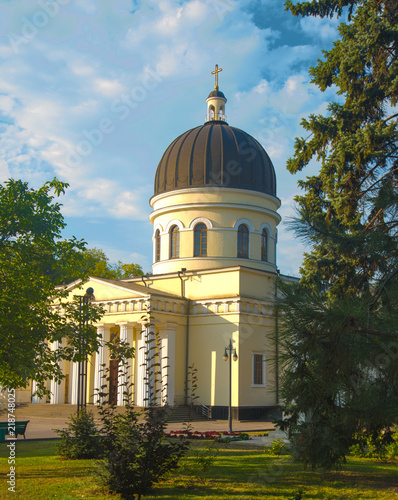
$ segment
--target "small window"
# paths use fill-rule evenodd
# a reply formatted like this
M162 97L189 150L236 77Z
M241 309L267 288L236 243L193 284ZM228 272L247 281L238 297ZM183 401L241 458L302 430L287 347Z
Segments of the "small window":
M195 226L194 231L194 256L207 256L207 228L204 223L200 223Z
M178 226L174 225L170 230L170 258L178 258L179 256L179 230Z
M252 385L257 386L265 386L265 354L255 353L252 355L253 373Z
M248 258L249 256L249 231L248 227L244 224L241 224L238 228L237 251L237 257L240 258Z
M268 233L266 229L263 229L261 236L261 260L264 261L268 261Z
M158 228L155 233L155 262L159 262L160 260L160 243L160 232Z

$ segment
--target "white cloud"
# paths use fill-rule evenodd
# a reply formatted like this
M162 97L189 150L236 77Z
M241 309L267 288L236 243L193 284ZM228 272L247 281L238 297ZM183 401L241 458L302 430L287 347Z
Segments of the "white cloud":
M91 15L96 13L98 9L98 5L92 0L75 0L76 5L82 9L82 11L86 13Z
M15 103L14 99L10 96L4 95L0 95L0 111L1 111L7 114L11 114L12 110L13 110Z
M77 62L71 62L69 65L70 68L75 75L82 76L89 76L93 75L94 71L94 69L90 66L84 63L85 62L81 62L75 61Z
M106 97L115 97L122 93L126 91L125 87L117 80L113 80L102 78L96 78L93 83L94 90L100 94Z
M307 34L315 38L315 40L321 38L325 40L335 40L338 36L338 32L337 27L341 21L336 18L328 19L330 18L316 19L313 17L305 17L300 19L300 24L303 31Z
M0 178L1 182L3 182L11 177L10 171L9 170L8 165L5 159L0 157Z
M227 113L229 123L245 130L260 140L272 158L277 171L279 189L284 197L295 190L296 179L285 173L284 163L292 152L293 138L298 134L300 117L323 107L328 96L315 92L302 67L319 55L319 45L273 45L274 39L284 40L284 35L275 30L271 14L267 28L260 29L254 25L251 15L241 9L242 3L230 0L142 1L131 14L131 3L126 1L98 2L91 0L77 0L59 8L59 13L15 52L6 36L0 40L0 109L4 116L0 145L4 158L0 166L2 180L10 175L39 184L55 175L71 184L64 199L63 213L81 220L96 213L113 220L144 221L149 213L148 200L156 166L168 144L180 133L203 122L206 110L205 98L215 83L210 73L216 63L221 67L220 86L228 98ZM32 20L39 7L36 2L3 2L5 34L21 34L23 15ZM68 162L68 154L77 151L104 119L111 120L114 129L89 143L90 153L81 155L78 162ZM334 23L300 24L301 29L323 40L331 35ZM145 246L136 253L152 255L150 236ZM135 100L130 97L138 89L144 89L143 100ZM155 76L146 79L145 68L150 68ZM111 108L117 99L118 111ZM131 104L126 104L125 95L130 98Z

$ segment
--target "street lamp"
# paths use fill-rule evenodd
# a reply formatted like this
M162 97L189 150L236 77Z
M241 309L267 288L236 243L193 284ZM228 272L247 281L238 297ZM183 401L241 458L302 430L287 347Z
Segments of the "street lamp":
M87 356L84 349L83 333L83 329L87 321L87 316L84 312L84 306L89 304L90 301L94 299L94 288L88 287L84 296L79 296L79 352L80 358L78 366L78 384L77 407L78 416L81 409L86 407L87 393Z
M235 349L232 344L232 339L231 339L228 346L225 348L225 352L223 356L223 361L229 361L229 404L228 413L229 429L230 434L233 432L232 427L232 407L231 409L232 401L232 390L231 392L232 384L232 370L231 357L235 361L237 361L238 357ZM229 356L228 354L229 351Z

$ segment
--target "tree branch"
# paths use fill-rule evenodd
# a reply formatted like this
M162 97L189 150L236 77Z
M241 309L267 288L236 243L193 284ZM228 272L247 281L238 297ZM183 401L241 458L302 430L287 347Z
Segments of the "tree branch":
M398 273L398 268L397 268L386 278L378 290L370 304L370 309L376 304L386 286Z

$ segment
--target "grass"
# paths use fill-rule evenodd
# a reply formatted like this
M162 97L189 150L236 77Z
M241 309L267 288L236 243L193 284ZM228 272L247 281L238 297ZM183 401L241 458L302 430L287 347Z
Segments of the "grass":
M303 491L303 499L356 500L363 499L398 500L398 464L381 462L370 459L350 458L342 471L324 474L320 472L304 471L300 465L292 462L289 456L277 456L267 455L259 448L219 444L212 445L219 451L212 465L206 474L199 477L200 459L195 458L195 450L201 452L210 445L202 441L193 443L190 452L183 460L181 469L172 473L161 483L154 488L153 494L144 498L148 500L158 499L163 500L216 500L222 498L233 500L244 498L258 500L293 499L299 490ZM95 463L91 460L67 461L58 457L55 452L55 441L18 441L16 452L16 493L7 492L8 450L3 442L0 446L0 499L46 500L53 499L67 500L81 498L95 500L118 500L119 496L111 496L99 488L94 475Z

